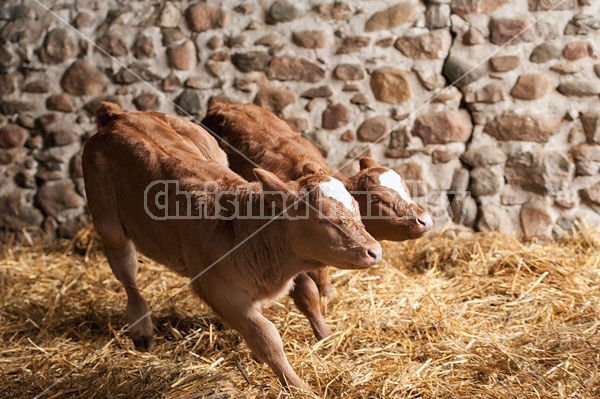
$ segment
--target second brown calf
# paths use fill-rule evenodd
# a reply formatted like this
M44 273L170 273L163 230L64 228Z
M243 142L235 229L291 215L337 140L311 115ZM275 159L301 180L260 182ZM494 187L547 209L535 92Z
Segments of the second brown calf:
M354 176L347 178L331 169L316 146L296 132L285 122L266 110L253 104L230 104L213 100L202 123L230 145L220 143L227 155L232 169L248 180L254 179L252 170L257 166L273 172L284 181L294 181L302 176L302 167L307 161L319 165L325 173L343 181L358 203L363 220L367 229L376 239L398 241L418 238L431 229L432 225L431 216L412 200L405 183L395 171L379 166L375 160L365 157L360 160L360 171ZM320 294L328 295L329 289L326 268L298 275L294 288L290 294L298 307L307 317L317 338L322 339L332 334L323 317L320 302Z

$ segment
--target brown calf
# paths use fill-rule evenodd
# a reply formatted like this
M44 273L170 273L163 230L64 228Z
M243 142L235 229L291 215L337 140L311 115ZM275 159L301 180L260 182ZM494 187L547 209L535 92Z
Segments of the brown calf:
M282 382L298 387L307 387L287 362L280 336L273 324L261 315L261 304L284 294L290 289L294 276L306 270L320 268L327 264L343 268L366 268L381 261L381 246L365 231L355 202L340 182L321 172L314 165L306 164L302 176L294 183L285 183L272 173L261 169L253 170L260 184L249 183L228 168L225 155L216 142L204 129L184 120L153 112L123 112L115 104L103 103L98 112L98 132L86 142L83 155L83 167L88 204L96 229L105 241L105 250L111 268L127 292L127 312L131 335L138 349L147 351L152 345L153 329L148 305L137 288L136 248L149 257L190 278L193 289L224 321L240 332L257 358L269 364ZM156 184L164 181L177 182L179 194L166 198ZM258 215L264 208L285 217L270 219L247 217L250 213ZM199 214L201 208L218 217L186 217ZM165 200L158 205L157 198Z
M316 163L327 173L342 181L358 202L365 226L376 239L401 241L420 237L432 227L432 217L411 199L405 183L395 171L379 166L376 161L370 158L361 158L360 163L360 170L355 176L347 178L333 171L326 163L320 151L309 141L293 130L288 124L264 109L252 104L229 104L212 100L207 115L202 123L231 145L222 145L229 158L230 168L248 180L253 180L253 170L257 165L272 172L285 181L292 181L302 176L302 166L308 162ZM331 331L326 324L321 311L319 293L326 295L329 290L326 269L321 269L297 276L291 295L299 308L307 317L317 338L321 339L331 335Z

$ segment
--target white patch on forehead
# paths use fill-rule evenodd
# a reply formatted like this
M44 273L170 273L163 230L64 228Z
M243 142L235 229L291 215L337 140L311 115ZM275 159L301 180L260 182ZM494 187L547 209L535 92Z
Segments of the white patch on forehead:
M345 208L352 211L356 211L355 205L352 197L345 187L342 182L334 178L330 178L329 181L319 183L318 186L322 194L327 197L334 199L342 203Z
M397 192L404 201L410 204L414 202L410 196L402 179L400 175L393 170L389 170L379 175L379 181L381 186L389 188Z

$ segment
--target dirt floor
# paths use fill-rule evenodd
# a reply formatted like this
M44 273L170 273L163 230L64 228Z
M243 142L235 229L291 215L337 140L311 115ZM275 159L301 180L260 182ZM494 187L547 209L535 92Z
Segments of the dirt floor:
M286 353L295 370L314 388L314 394L284 391L269 368L254 361L240 335L222 325L186 286L186 280L141 257L140 285L151 306L157 307L153 317L156 333L153 353L136 353L128 336L121 333L126 325L124 290L112 274L96 240L86 230L75 241L32 246L4 246L0 255L0 397L5 398L182 398L314 398L599 398L600 394L600 234L584 228L570 238L547 244L523 244L511 237L494 234L476 234L450 238L446 235L399 244L385 243L385 263L368 271L330 271L336 295L326 300L326 317L336 332L331 341L316 342L307 323L288 297L266 307L265 315L274 322L283 337Z

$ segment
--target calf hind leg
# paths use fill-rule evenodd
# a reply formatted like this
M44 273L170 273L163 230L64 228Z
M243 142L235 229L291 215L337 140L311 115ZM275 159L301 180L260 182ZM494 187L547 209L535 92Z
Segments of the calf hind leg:
M148 351L152 343L153 328L149 313L149 308L147 303L140 293L137 286L137 274L138 268L135 249L132 241L126 234L121 224L117 211L116 201L113 196L109 195L113 190L110 182L105 181L93 173L86 176L86 189L88 200L88 206L92 215L94 224L99 234L103 239L105 244L105 252L112 270L117 279L123 284L127 295L127 312L130 334L137 349L143 351Z
M116 277L124 286L127 296L127 315L129 326L129 331L137 350L144 351L150 351L153 340L153 327L149 312L149 307L146 301L142 296L137 287L137 274L138 268L135 249L131 240L128 240L119 245L112 245L107 243L105 246L105 252L112 270Z

